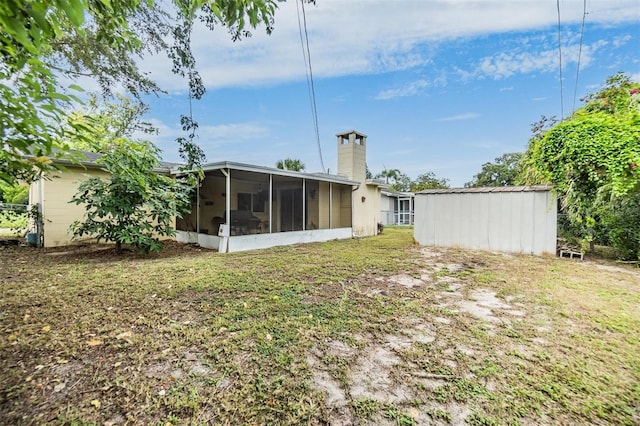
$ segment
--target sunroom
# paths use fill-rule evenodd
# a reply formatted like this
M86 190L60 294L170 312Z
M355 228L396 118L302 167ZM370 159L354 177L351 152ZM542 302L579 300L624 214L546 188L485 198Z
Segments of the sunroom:
M203 165L204 176L193 196L191 213L176 221L176 240L186 243L196 243L203 247L216 249L222 252L232 252L284 245L349 238L353 237L352 220L352 192L360 183L336 175L296 172L232 162L220 162Z

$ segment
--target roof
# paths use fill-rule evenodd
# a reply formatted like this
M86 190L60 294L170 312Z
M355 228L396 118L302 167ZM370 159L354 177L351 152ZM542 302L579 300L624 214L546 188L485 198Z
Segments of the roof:
M396 197L400 196L401 197L413 197L415 194L412 192L407 192L397 191L390 189L382 189L382 194L387 196Z
M358 136L367 138L366 137L368 136L364 134L355 130L349 130L349 131L338 133L337 132L336 136L345 136L353 133L357 135Z
M511 192L544 192L551 191L554 187L545 185L537 185L535 186L510 186L488 187L455 188L431 189L424 190L416 193L417 195L424 194L439 194L462 193L488 193Z
M381 188L383 190L389 186L385 181L378 179L374 179L366 179L366 181L365 181L367 185L377 186Z
M270 174L280 176L303 178L348 185L353 186L359 186L360 182L354 181L341 176L322 173L310 173L285 170L269 167L226 161L215 162L202 165L203 172L224 169L229 169ZM102 165L95 163L103 154L77 150L70 150L66 158L54 158L54 161L61 164L71 166L78 165L90 168L104 169ZM160 161L160 167L155 170L161 173L172 174L176 175L185 174L185 171L179 169L183 164Z
M103 154L93 152L78 150L69 150L64 153L65 157L59 157L53 156L51 160L59 164L69 166L82 166L87 168L104 169L102 165L96 162L101 158ZM180 164L161 161L159 163L160 167L156 168L155 170L161 173L169 174L171 170L180 167ZM28 155L24 158L30 158L35 157L32 155Z
M270 167L253 165L249 164L226 161L209 163L201 165L204 172L225 169L239 170L244 171L290 177L309 179L354 186L359 186L360 182L354 181L341 176L318 172L314 173L291 171ZM171 169L171 173L178 174L182 173L176 168Z

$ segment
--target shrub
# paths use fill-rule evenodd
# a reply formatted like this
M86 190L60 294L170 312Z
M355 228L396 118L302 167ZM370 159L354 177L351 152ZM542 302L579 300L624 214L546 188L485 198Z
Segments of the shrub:
M28 227L28 216L26 212L20 212L8 210L0 211L0 228L23 229Z
M612 245L616 250L619 257L623 260L636 260L640 259L640 213L640 194L635 194L632 196L623 198L615 201L610 213L606 220L609 230L609 237Z

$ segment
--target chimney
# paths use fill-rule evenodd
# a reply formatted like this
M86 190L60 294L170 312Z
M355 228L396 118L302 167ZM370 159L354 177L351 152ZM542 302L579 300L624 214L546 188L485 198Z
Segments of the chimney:
M337 174L352 180L360 182L363 184L366 180L366 140L367 136L354 130L337 134L337 155L338 163Z

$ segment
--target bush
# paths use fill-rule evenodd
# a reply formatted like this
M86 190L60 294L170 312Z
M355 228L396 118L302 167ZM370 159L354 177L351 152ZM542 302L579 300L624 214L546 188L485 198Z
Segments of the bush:
M635 194L632 196L615 201L610 213L606 220L606 223L609 229L609 237L612 245L615 249L620 259L625 260L640 260L640 194Z
M121 252L122 246L126 244L143 252L159 251L163 245L158 236L175 236L175 231L172 226L174 217L180 217L190 209L190 201L191 187L185 183L160 174L154 170L159 167L159 149L150 143L132 141L123 139L103 155L98 161L111 175L106 179L95 177L83 181L78 187L78 192L73 196L71 203L84 205L86 210L84 220L74 222L71 227L75 237L87 235L100 240L115 242L117 253Z
M0 211L0 228L24 229L28 227L28 216L26 212L19 212L8 210L4 211Z
M29 196L29 187L25 185L11 185L4 183L0 184L0 201L11 204L27 204Z

